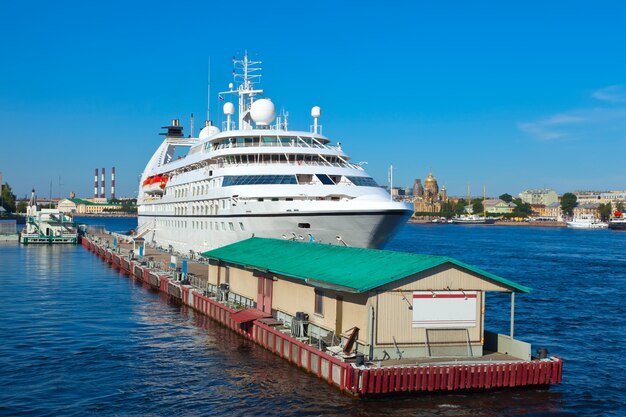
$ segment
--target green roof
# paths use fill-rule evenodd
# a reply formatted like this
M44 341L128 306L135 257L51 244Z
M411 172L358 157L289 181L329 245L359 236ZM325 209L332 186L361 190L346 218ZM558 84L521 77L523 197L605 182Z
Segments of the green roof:
M474 273L487 280L502 284L514 291L528 293L532 289L448 257L417 254L384 250L357 248L325 244L261 238L256 237L202 253L205 257L259 270L303 280L312 285L333 288L350 292L365 292L417 273L431 269L444 264L451 264Z
M119 204L103 203L96 203L78 198L71 198L67 200L69 200L76 204L79 204L93 206L119 206Z

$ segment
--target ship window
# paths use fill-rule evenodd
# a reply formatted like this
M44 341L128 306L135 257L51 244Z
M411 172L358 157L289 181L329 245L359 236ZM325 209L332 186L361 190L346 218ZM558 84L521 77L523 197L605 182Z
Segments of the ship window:
M354 185L359 186L379 187L378 186L378 185L372 178L368 177L347 176L349 177L347 177Z
M310 227L310 223L298 223L298 227L300 228L309 229Z
M239 224L241 231L244 231L245 230L244 226L242 222L239 222Z
M317 178L325 185L334 185L334 183L333 181L328 175L324 174L316 174Z
M247 176L224 176L222 186L251 185L260 185L283 184L297 184L295 176L291 175L249 175Z

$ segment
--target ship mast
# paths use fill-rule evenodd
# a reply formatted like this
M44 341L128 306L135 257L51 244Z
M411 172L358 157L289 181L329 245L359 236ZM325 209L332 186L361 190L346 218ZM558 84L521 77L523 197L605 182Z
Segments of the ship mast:
M246 51L243 58L239 60L233 57L233 75L235 83L239 80L242 80L235 91L230 83L230 91L222 92L218 94L238 94L238 100L239 112L238 116L239 120L238 129L243 130L252 128L250 113L250 108L254 100L255 95L263 93L263 89L254 89L254 84L261 76L261 74L255 74L262 69L256 66L262 63L261 61L253 61L249 59Z

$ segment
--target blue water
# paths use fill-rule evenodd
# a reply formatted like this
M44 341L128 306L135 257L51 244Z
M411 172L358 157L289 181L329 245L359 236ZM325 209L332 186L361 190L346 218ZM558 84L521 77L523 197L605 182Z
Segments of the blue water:
M530 294L516 296L515 338L532 342L535 347L543 346L565 359L564 383L549 390L528 389L459 395L423 395L418 397L377 400L355 400L214 323L117 273L81 247L0 245L0 411L0 415L56 416L61 415L140 415L173 416L202 415L425 416L626 416L626 324L626 233L607 231L581 231L565 229L429 225L407 225L387 248L407 251L448 255L533 288ZM509 331L509 297L487 296L486 326L505 333ZM107 225L111 229L123 232L136 226L136 219L86 218L85 222Z

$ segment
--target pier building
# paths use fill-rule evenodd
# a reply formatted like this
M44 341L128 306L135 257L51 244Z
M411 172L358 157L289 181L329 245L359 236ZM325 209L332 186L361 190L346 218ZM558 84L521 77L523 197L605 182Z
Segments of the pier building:
M207 252L202 259L182 259L181 255L145 246L145 241L94 230L82 238L82 245L125 274L210 318L344 392L356 396L382 396L400 393L443 392L497 389L527 386L545 386L561 383L563 361L540 348L538 357L531 357L529 344L514 339L512 319L510 335L499 335L485 331L485 293L489 291L511 292L511 318L516 293L526 293L528 288L450 258L335 246L307 242L253 238Z
M213 291L224 285L244 299L244 303L290 324L302 312L307 318L307 336L325 340L336 338L337 344L345 346L353 338L355 351L362 352L371 360L395 360L440 357L483 357L485 343L499 336L484 331L485 292L528 293L530 289L451 258L380 250L325 245L283 240L253 238L204 253L211 261L208 283ZM510 354L518 360L531 360L530 344L507 337L505 350L500 354ZM486 348L498 352L497 346L490 346Z

